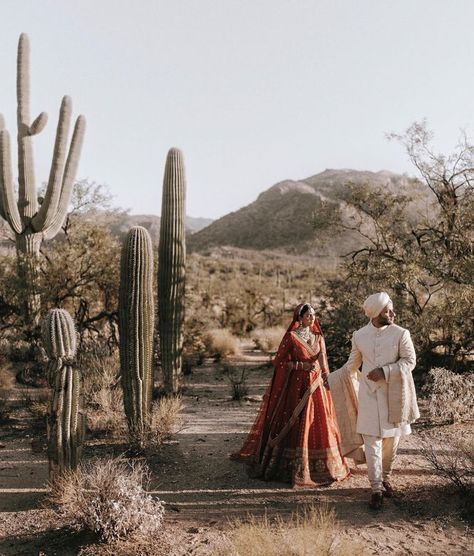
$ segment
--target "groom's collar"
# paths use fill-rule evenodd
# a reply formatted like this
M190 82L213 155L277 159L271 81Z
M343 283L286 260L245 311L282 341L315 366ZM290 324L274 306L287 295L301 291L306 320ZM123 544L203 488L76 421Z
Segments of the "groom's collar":
M385 325L381 327L377 327L373 325L372 321L369 321L369 326L372 330L377 331L383 331L387 329L390 325Z

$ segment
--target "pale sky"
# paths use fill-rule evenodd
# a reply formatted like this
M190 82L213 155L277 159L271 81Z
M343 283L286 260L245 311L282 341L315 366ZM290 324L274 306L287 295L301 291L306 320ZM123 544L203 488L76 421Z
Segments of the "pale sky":
M29 33L31 49L32 118L42 111L49 112L48 126L35 140L36 174L39 183L47 180L60 101L64 93L72 96L75 115L86 114L88 125L77 177L108 184L116 204L135 213L160 213L163 165L170 146L183 150L187 179L187 215L217 218L252 202L261 192L280 180L305 178L329 168L347 168L415 173L400 145L385 140L386 132L402 132L414 121L426 117L437 138L440 151L452 150L461 128L474 135L474 1L465 0L0 0L1 41L0 56L0 109L13 136L16 132L15 70L17 41L21 32Z

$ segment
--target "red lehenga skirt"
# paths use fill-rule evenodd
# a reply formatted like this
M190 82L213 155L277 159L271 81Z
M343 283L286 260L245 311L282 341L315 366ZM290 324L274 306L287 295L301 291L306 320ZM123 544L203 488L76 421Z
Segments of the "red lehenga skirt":
M349 469L340 449L340 436L330 391L324 386L321 374L321 355L320 350L310 349L290 332L283 340L275 361L275 373L265 395L256 420L241 450L230 457L247 463L249 475L256 478L288 482L295 488L309 488L345 479L350 473ZM292 360L301 361L316 361L316 369L312 371L296 370L287 371L287 363ZM324 347L322 336L318 347Z

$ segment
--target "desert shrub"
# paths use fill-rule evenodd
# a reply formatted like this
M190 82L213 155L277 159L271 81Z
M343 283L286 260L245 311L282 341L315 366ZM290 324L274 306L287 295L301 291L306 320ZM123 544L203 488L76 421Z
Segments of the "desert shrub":
M181 413L183 406L181 397L179 396L166 396L161 398L157 401L153 402L150 413L149 422L142 430L135 431L130 437L130 443L134 446L146 450L154 450L159 447L162 443L176 433L182 428L183 424Z
M251 336L256 348L266 352L273 353L277 351L281 341L285 332L284 328L278 327L267 328L254 330Z
M474 434L471 432L463 434L457 431L447 433L427 433L422 436L421 449L421 454L438 476L454 485L459 492L463 494L469 494L473 493L474 487Z
M12 362L25 362L31 360L31 343L27 342L23 340L16 340L11 343L9 357Z
M115 437L125 436L126 428L125 416L123 410L122 391L118 372L119 366L118 355L115 351L112 355L104 356L98 356L92 353L81 359L80 364L84 378L84 396L88 428L92 431L108 433Z
M239 401L245 398L248 394L247 370L245 367L239 370L239 369L233 367L225 366L224 369L224 373L229 383L231 388L231 392L232 400Z
M266 515L262 520L252 516L249 520L235 522L230 537L230 545L227 553L239 556L272 556L276 554L280 556L301 556L311 554L324 554L337 556L350 555L363 555L363 548L355 542L346 540L339 535L335 511L325 506L312 506L299 513L294 515L290 521L285 521L280 517L271 522Z
M429 371L427 382L424 388L424 390L429 400L429 414L431 419L436 420L448 421L452 423L462 421L474 419L474 373L468 374L458 374L443 368L434 368Z
M238 355L240 352L240 344L238 339L227 329L214 329L206 332L204 336L204 342L206 347L206 351L209 356L213 357L217 360L223 359L231 355Z
M161 501L152 498L145 488L149 479L149 472L145 464L140 462L129 462L122 458L98 460L81 466L74 471L70 471L58 478L52 486L48 501L54 505L58 514L69 523L71 527L78 529L88 529L98 534L103 541L110 542L132 536L138 538L157 533L161 529L164 513L164 507Z

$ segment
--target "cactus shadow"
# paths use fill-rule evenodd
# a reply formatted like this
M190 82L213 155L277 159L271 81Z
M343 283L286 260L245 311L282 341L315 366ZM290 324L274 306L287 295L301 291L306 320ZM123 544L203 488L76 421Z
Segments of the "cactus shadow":
M78 554L80 549L92 544L97 543L97 536L93 533L89 531L74 531L67 527L62 527L58 529L49 529L38 534L16 535L0 539L0 553L4 556L29 556L32 554L61 554L61 556L74 556Z

